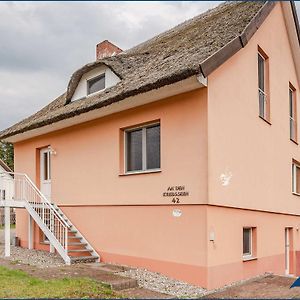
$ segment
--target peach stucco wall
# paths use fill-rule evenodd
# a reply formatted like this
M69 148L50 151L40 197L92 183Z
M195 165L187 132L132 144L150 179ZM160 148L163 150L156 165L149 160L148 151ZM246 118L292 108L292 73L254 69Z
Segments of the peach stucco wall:
M300 224L300 217L291 215L279 214L249 210L237 209L214 206L208 206L207 211L207 236L214 232L215 241L208 241L207 256L208 280L207 285L211 288L239 280L249 278L267 272L272 272L276 274L285 274L285 228L290 227L292 232L292 239L291 248L292 252L291 256L290 273L299 275L296 271L295 251L300 251L300 234L299 230ZM244 262L242 257L243 249L243 227L256 227L256 260L248 261Z
M94 121L23 142L15 144L16 171L27 173L33 180L37 179L37 149L51 144L58 154L52 157L52 198L101 255L103 261L140 266L209 288L215 288L234 281L271 271L280 274L284 274L284 229L290 226L293 244L291 254L291 272L298 274L300 267L295 251L299 251L300 197L291 194L291 163L293 158L300 161L299 146L289 140L289 106L288 95L289 81L296 89L299 100L299 89L280 4L277 4L264 23L246 46L209 76L208 87L133 109ZM122 176L122 138L120 129L155 120L161 120L161 173ZM269 56L270 76L271 126L258 117L257 54L258 44ZM257 248L255 260L244 262L242 258L242 231L244 226L256 227ZM181 217L175 218L172 214L174 207L170 199L162 196L168 186L184 185L190 196L180 198ZM17 215L17 233L24 247L27 243L27 216L24 210ZM231 178L228 185L222 186L220 178L223 173ZM38 243L38 231L36 230L36 247L41 247ZM213 232L215 241L208 240ZM298 109L298 123L300 118Z
M206 88L191 92L133 109L78 126L16 144L15 149L15 168L17 172L24 172L39 183L36 179L36 171L38 163L37 149L49 145L56 150L57 155L52 155L52 198L57 204L70 205L121 204L171 204L172 198L162 196L169 186L184 185L190 196L182 197L181 203L204 203L207 199L207 143L206 110ZM120 176L122 169L121 165L123 154L121 129L127 127L160 119L161 129L161 172L157 173L138 175Z
M300 262L295 260L295 251L300 251L300 217L289 215L204 205L180 205L176 207L182 211L182 216L178 218L172 216L173 207L169 205L141 206L115 206L98 206L72 207L63 207L64 212L99 253L102 261L142 267L179 279L211 289L239 280L249 278L267 272L272 272L278 274L285 274L285 243L284 236L286 227L290 227L292 232L291 244L290 267L291 273L298 275ZM243 261L242 252L242 239L243 227L256 227L256 259L251 261ZM17 226L17 235L21 237L21 245L26 247L28 242L27 235L27 226ZM25 210L17 214L17 224L27 224L28 214ZM39 244L39 233L36 227L35 234L35 249L47 249L47 246ZM214 234L214 241L210 241L210 234Z
M247 45L208 77L208 169L209 203L239 207L254 208L265 210L295 213L300 215L300 197L291 194L291 167L292 159L300 160L300 151L299 146L289 140L289 81L296 88L297 101L299 101L299 88L280 3L278 3ZM259 118L258 91L257 52L258 45L264 50L269 57L270 83L270 93L271 125ZM221 185L220 174L232 175L229 185L225 186ZM298 104L298 124L300 121L300 108Z

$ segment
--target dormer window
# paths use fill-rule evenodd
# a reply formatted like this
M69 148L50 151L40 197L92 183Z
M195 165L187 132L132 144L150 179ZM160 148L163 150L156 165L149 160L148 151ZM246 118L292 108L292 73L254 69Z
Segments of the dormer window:
M90 79L87 82L87 95L89 95L102 90L105 89L105 74L102 74L98 76Z

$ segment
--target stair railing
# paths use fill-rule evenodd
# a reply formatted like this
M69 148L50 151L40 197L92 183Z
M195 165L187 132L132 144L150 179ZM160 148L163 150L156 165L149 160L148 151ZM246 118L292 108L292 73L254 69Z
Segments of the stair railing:
M10 175L13 182L13 195L11 200L18 201L24 201L27 205L31 211L31 213L35 212L36 216L41 220L43 226L40 226L51 243L51 240L55 239L59 244L59 245L54 245L57 243L53 243L53 245L58 251L63 257L65 261L70 259L67 254L68 250L68 231L70 227L68 223L64 219L57 211L51 203L41 192L26 174L9 172L0 172L0 182L2 177L2 181L0 186L5 185L5 180L7 181L7 177L5 175ZM55 247L60 245L62 247L64 251L63 255L61 252L62 249L59 247ZM53 235L49 237L49 231ZM3 179L4 175L6 179Z

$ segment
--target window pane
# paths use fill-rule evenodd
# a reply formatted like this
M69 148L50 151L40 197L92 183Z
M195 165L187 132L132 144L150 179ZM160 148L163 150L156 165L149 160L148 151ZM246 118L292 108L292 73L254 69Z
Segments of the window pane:
M251 255L251 229L249 228L244 228L243 231L243 254L246 255Z
M262 89L260 90L265 91L264 83L265 81L264 77L265 73L264 68L264 62L265 62L263 57L259 54L258 55L258 73L259 89Z
M290 88L289 91L289 95L290 111L290 117L294 117L294 112L293 97L293 92Z
M93 93L101 90L105 88L105 76L104 74L102 75L92 79L88 80L87 85L88 83L88 94L92 94Z
M296 166L296 175L295 173L296 177L296 193L300 194L300 167L298 166Z
M146 143L147 163L147 169L155 169L160 168L160 125L154 125L156 126L146 128Z
M44 154L43 152L43 156L44 172L44 177L43 175L44 180L48 180L48 154L46 151Z
M51 180L51 156L49 152L48 155L48 179Z
M131 171L142 170L142 129L134 131L128 132L127 133L127 171Z

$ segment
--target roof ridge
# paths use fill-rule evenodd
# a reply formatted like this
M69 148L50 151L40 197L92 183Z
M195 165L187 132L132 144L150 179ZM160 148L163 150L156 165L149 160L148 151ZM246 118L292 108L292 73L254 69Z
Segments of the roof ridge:
M184 27L189 26L194 22L196 22L200 19L206 16L209 16L216 11L224 7L222 6L235 5L243 2L245 1L224 1L215 7L211 8L206 11L205 11L200 14L186 20L156 35L151 38L132 47L118 54L117 56L123 56L131 54L132 55L138 55L144 53L131 53L132 51L136 51L136 50L162 38L168 36L168 34L172 34L175 31L179 29L184 29Z

